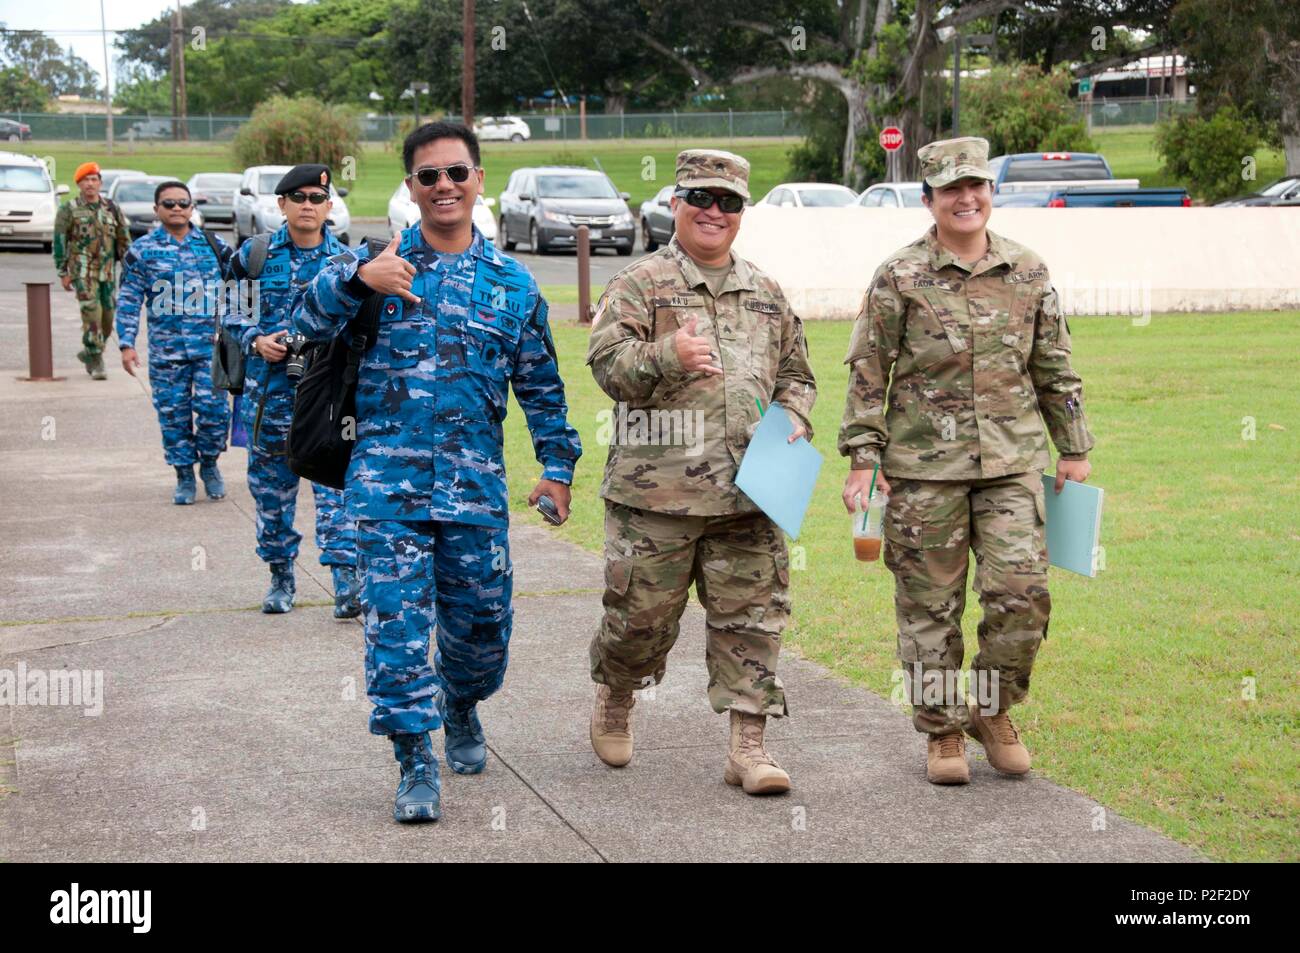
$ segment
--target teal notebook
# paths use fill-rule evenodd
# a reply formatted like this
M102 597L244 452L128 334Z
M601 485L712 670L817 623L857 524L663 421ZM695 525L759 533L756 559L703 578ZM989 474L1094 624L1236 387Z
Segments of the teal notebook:
M1055 475L1044 473L1042 478L1046 499L1046 519L1047 545L1050 564L1091 578L1097 576L1100 530L1104 492L1101 488L1067 480L1059 496L1055 491Z
M790 416L780 404L774 403L768 407L743 456L735 484L791 538L797 539L822 463L822 455L803 437L792 443L787 442L793 428Z

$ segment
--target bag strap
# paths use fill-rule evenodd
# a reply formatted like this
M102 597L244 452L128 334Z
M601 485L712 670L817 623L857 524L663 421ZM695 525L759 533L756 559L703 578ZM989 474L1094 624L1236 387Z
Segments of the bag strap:
M260 233L252 238L248 256L248 264L245 270L246 277L253 279L259 278L264 268L268 256L270 236L268 233Z

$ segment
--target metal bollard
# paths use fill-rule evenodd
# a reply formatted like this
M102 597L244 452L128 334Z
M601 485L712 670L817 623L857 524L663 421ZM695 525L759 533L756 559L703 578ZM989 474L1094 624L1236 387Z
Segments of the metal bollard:
M63 380L53 375L50 288L50 282L24 282L26 289L29 355L29 376L20 379L35 382L47 382Z
M590 324L592 320L592 312L590 294L590 231L587 225L580 225L577 230L578 293L579 299L579 309L578 318L579 324Z

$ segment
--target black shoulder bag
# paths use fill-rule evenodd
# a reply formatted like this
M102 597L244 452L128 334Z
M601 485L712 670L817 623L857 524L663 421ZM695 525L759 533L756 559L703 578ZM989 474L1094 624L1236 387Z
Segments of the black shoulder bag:
M287 461L292 472L313 482L343 490L352 451L356 441L356 390L359 366L363 355L373 346L378 335L379 319L385 295L372 292L348 323L346 336L341 332L328 341L316 344L309 353L307 369L297 385L292 418L287 441ZM382 253L386 243L372 239L368 241L372 259Z
M240 337L222 323L222 313L226 304L228 294L242 294L242 289L238 288L231 292L223 290L220 305L217 309L213 341L212 376L214 387L225 390L236 395L242 394L245 386L246 366L246 356ZM247 270L243 268L236 253L231 263L231 274L239 280L259 278L266 261L269 247L269 235L259 234L252 239ZM219 261L221 256L213 236L205 230L204 235Z

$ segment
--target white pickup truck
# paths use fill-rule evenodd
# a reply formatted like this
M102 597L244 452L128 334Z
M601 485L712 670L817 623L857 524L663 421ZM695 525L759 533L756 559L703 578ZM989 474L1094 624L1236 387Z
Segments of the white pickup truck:
M1064 189L1074 192L1095 189L1137 191L1140 184L1138 179L1116 179L1104 157L1098 154L1062 152L1007 154L990 159L989 166L994 175L994 207L1046 207L1053 192Z

